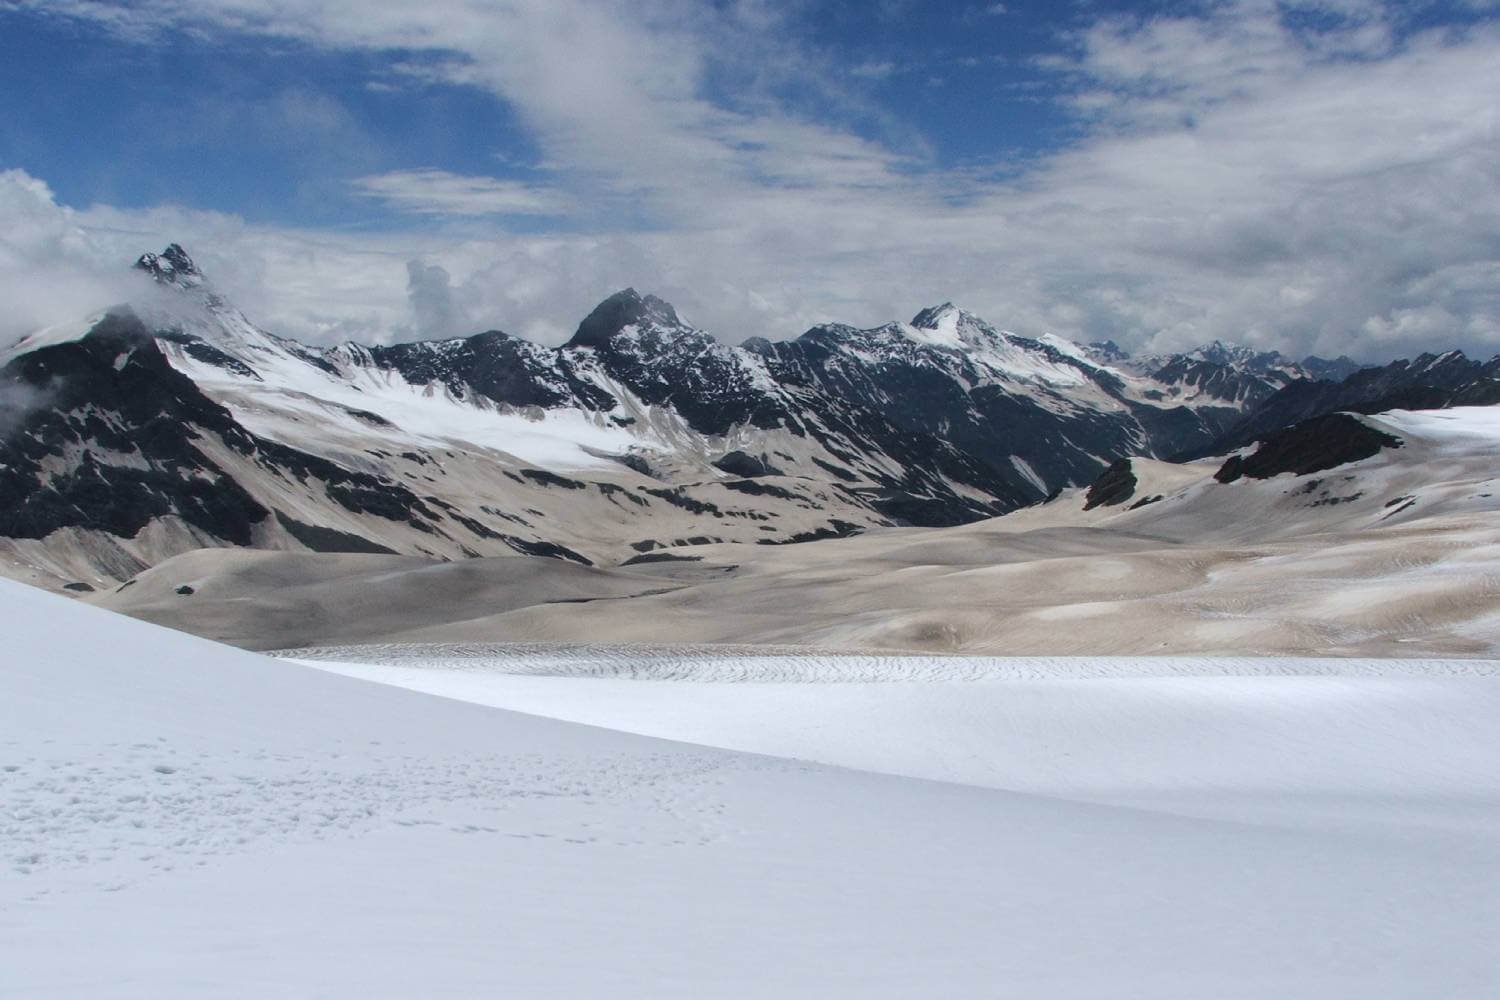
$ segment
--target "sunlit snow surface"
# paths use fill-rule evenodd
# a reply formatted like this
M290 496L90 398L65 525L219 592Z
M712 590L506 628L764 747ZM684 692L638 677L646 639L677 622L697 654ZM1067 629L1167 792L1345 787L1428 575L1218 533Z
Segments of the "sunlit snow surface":
M1465 451L1487 443L1492 451L1500 448L1500 406L1473 406L1419 411L1395 410L1379 414L1375 420L1423 440Z
M91 331L104 317L105 313L95 313L80 320L56 325L38 330L21 338L10 344L0 345L0 365L6 364L19 355L45 347L77 341Z
M1500 989L1494 956L1500 876L1500 682L1491 663L1354 664L1314 677L1296 661L1238 661L1215 676L1213 661L1028 661L943 679L940 660L743 657L733 650L379 650L345 672L407 671L446 688L444 699L233 650L0 581L6 652L0 675L0 995L23 997L682 997L1331 998L1490 997ZM592 725L464 703L463 699L503 703ZM545 668L527 677L506 671L521 662ZM666 743L621 728L699 741Z
M335 647L290 654L331 671L453 698L670 739L909 776L1112 803L1153 805L1190 814L1277 822L1480 827L1500 836L1500 816L1469 809L1475 791L1500 803L1500 735L1487 729L1500 714L1500 661L1167 657L983 657L760 654L751 649L476 645ZM1419 788L1425 793L1396 811L1385 807Z
M174 365L221 398L246 428L274 439L291 442L342 434L363 442L387 438L404 448L417 443L432 448L456 440L504 452L528 463L560 468L579 468L610 463L589 451L620 452L639 442L638 437L608 423L604 417L577 410L534 411L530 415L501 411L486 402L454 399L443 387L414 385L393 371L364 367L333 375L279 349L266 349L249 356L261 378L253 380L196 360L181 350L168 350ZM375 414L388 424L373 424L360 414Z

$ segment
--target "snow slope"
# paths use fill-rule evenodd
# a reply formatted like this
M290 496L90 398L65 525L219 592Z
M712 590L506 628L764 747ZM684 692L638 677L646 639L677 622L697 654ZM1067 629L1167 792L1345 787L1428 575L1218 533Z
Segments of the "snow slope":
M262 350L250 356L258 377L237 376L234 371L198 361L178 344L166 347L171 363L230 409L241 426L271 439L326 451L329 442L351 448L378 445L389 448L434 450L465 445L507 454L520 462L555 469L611 468L612 462L601 454L623 453L642 439L609 423L604 416L573 409L551 411L534 408L526 414L504 410L485 400L460 399L443 390L410 383L397 372L355 365L326 371L283 348ZM371 412L386 422L378 426L357 415Z
M1162 657L992 657L716 655L710 646L694 651L422 646L314 650L306 661L334 672L499 707L672 739L936 780L1277 825L1429 829L1468 826L1500 835L1500 661Z
M1388 425L1398 433L1416 437L1438 448L1466 454L1480 448L1493 455L1500 451L1500 406L1464 406L1433 410L1392 410L1372 418L1375 423Z
M0 581L7 652L0 679L0 995L23 997L700 997L1331 998L1492 996L1500 984L1493 960L1500 861L1493 836L1467 824L1426 832L1213 821L675 744L398 690L244 653ZM1432 738L1414 764L1382 790L1388 812L1444 794L1490 816L1494 717L1486 680L1440 680L1407 691ZM1074 728L1048 734L1057 757L1096 738L1128 746L1149 735L1135 709L1107 713L1102 702ZM1352 726L1319 741L1316 726L1304 735L1308 752L1353 739L1378 758L1381 729ZM826 698L830 731L849 727L841 685L802 685ZM1167 730L1213 699L1189 698L1174 707L1147 694ZM1285 755L1267 761L1259 777L1281 788ZM1335 689L1359 719L1392 720ZM1228 719L1256 717L1253 700ZM1452 753L1478 754L1459 770Z

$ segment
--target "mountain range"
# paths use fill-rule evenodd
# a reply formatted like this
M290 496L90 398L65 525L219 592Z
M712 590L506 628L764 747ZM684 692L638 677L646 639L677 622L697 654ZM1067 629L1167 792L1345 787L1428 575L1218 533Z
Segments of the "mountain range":
M820 325L793 339L729 345L686 322L662 299L627 288L599 303L562 347L547 347L494 330L467 337L382 346L302 344L258 328L218 292L179 245L139 258L140 300L26 337L0 355L0 559L7 574L82 591L116 584L170 557L197 548L231 546L327 552L375 552L449 559L518 552L604 565L668 558L661 550L718 542L777 544L854 534L881 527L957 525L1016 510L1093 481L1121 458L1176 459L1227 453L1288 425L1335 412L1500 402L1500 358L1481 363L1454 352L1363 368L1346 358L1297 360L1220 343L1182 354L1133 358L1109 342L1082 346L1052 335L1023 338L948 303L876 328Z

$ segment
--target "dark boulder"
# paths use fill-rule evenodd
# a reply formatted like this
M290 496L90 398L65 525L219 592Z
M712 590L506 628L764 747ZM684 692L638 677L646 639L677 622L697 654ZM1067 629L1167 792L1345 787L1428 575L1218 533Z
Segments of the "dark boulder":
M1134 496L1138 482L1133 470L1132 461L1128 458L1122 458L1111 464L1090 486L1085 497L1084 510L1090 510L1102 506L1115 506L1123 503Z
M1350 414L1336 413L1310 419L1268 435L1252 454L1231 456L1215 474L1215 479L1222 483L1231 483L1243 477L1263 479L1286 473L1305 475L1372 457L1385 448L1402 447L1401 439L1377 430Z

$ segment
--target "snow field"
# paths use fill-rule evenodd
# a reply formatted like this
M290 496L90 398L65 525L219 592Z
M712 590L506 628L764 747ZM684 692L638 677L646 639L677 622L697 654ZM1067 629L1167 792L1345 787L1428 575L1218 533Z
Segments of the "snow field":
M389 646L334 648L296 653L326 670L471 702L691 743L982 787L1281 825L1361 827L1388 832L1409 828L1467 827L1500 832L1500 662L1476 660L1391 661L1296 658L1031 658L712 655L649 650Z
M6 647L0 691L0 997L598 997L1277 998L1488 997L1500 984L1493 959L1500 860L1493 831L1493 677L1190 677L1023 681L735 684L547 676L508 678L551 687L552 712L615 712L615 721L714 727L718 742L761 731L786 753L816 744L867 758L917 740L941 749L951 770L966 752L1035 778L1040 794L904 777L663 740L401 690L223 647L0 580ZM1247 815L1209 820L1169 810L1068 800L1059 775L1107 773L1101 758L1114 746L1119 776L1151 772L1213 733L1245 752L1168 769L1154 789L1232 797ZM1467 811L1476 822L1395 822L1425 801ZM1313 803L1290 820L1248 807L1259 794ZM1287 782L1289 761L1333 752L1316 782ZM1315 816L1350 789L1370 821ZM1399 772L1349 785L1353 770L1413 756ZM1257 753L1300 732L1300 742L1257 764ZM1082 751L1100 758L1070 773L1064 757ZM488 669L445 673L488 681Z

